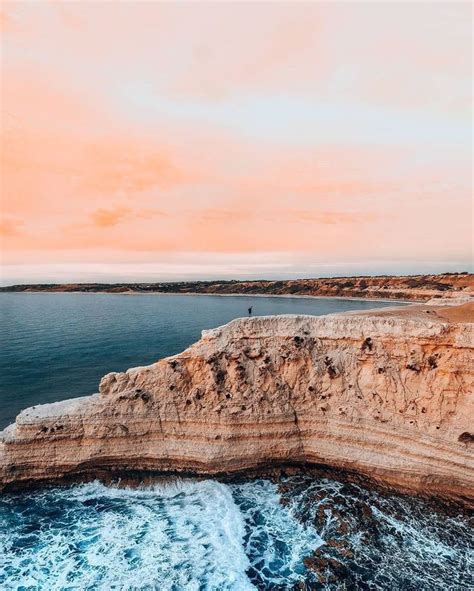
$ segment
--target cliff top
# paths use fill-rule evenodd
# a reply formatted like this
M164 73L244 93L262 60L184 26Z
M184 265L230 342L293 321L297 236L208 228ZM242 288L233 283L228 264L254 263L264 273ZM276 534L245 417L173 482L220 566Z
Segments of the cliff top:
M359 316L384 317L388 317L413 320L417 319L424 320L428 319L433 322L448 323L474 323L474 301L470 301L459 305L411 305L404 307L385 308L373 310L352 312L345 313Z

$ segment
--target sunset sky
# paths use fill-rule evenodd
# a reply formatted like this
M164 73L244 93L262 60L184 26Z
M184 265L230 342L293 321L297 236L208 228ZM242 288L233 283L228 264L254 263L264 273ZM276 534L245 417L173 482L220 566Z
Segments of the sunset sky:
M45 2L5 2L2 9L1 159L3 283L51 281L137 281L224 278L318 276L373 273L468 270L472 254L471 101L471 6L469 2L273 3Z

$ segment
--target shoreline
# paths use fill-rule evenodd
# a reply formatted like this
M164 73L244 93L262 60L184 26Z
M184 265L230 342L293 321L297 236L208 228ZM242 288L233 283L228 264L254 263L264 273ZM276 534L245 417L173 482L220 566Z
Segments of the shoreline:
M107 486L128 489L141 489L160 484L169 485L187 479L198 481L211 480L227 484L252 482L263 478L281 485L286 477L307 476L355 484L384 495L393 495L406 498L416 498L430 504L438 510L447 513L455 512L467 516L471 514L473 505L467 500L437 494L428 490L414 490L408 486L393 484L357 470L317 462L297 461L288 460L271 462L260 465L231 472L202 473L190 470L180 470L162 471L158 470L110 469L106 467L99 467L94 470L71 474L57 478L8 484L2 490L2 494L20 495L34 491L42 491L54 488L65 488L98 481Z

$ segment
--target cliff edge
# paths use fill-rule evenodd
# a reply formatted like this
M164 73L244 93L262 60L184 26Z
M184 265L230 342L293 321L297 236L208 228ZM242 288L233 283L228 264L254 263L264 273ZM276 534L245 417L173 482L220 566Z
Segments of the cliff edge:
M202 339L183 352L148 366L104 376L97 394L58 403L35 406L21 412L14 423L0 433L0 488L89 475L104 471L113 473L182 471L203 474L218 474L288 463L309 463L356 471L379 482L422 493L434 494L474 504L474 369L473 365L474 303L457 306L420 306L324 316L280 316L237 319L222 327L203 332Z

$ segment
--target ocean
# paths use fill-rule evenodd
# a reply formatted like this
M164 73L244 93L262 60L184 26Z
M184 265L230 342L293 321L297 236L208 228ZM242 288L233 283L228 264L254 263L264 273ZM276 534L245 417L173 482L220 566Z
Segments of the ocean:
M440 590L463 591L472 587L474 576L473 518L465 512L409 496L372 490L360 484L307 475L230 482L208 479L176 479L135 487L97 482L0 495L0 590L86 590L221 591L322 589L333 590L348 589L425 591ZM246 314L250 305L254 315L283 314L321 314L378 307L388 304L368 301L264 297L80 294L23 294L0 294L2 347L1 352L0 429L12 421L23 407L93 393L103 374L153 362L162 357L176 353L200 338L200 332Z

